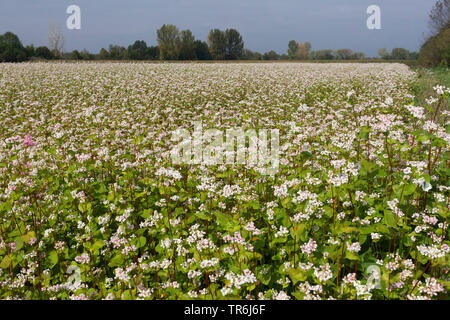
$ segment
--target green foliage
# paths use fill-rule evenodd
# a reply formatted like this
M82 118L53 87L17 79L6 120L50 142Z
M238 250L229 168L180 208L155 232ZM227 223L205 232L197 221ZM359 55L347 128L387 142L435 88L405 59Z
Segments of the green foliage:
M183 30L181 33L180 47L179 52L179 59L182 60L195 60L197 59L196 50L195 39L191 31L189 30Z
M271 51L264 53L263 58L263 60L278 60L280 59L280 55L274 51L272 49Z
M450 28L445 28L436 35L431 37L425 42L421 48L419 55L419 64L426 66L443 66L450 67Z
M210 54L213 59L216 60L223 60L225 59L226 49L226 45L227 47L225 32L222 31L218 29L214 29L209 32L207 40L208 45Z
M298 45L297 41L293 40L290 40L288 44L288 51L287 49L288 58L291 60L296 59L298 50Z
M157 39L160 52L160 60L174 60L178 59L179 55L180 41L180 33L178 28L174 25L169 24L169 25L164 24L161 28L157 30Z
M28 56L28 52L24 48L17 35L16 35L11 32L7 32L0 36L0 62L19 62L27 60Z
M243 54L244 44L242 37L238 31L234 29L226 29L225 32L225 49L224 58L227 60L236 60L241 58Z
M36 48L35 52L35 56L39 58L48 60L53 59L53 55L50 50L46 47L45 46L41 46L37 48Z
M194 43L194 47L195 55L196 56L198 60L211 60L211 57L208 46L206 42L200 40L196 40Z

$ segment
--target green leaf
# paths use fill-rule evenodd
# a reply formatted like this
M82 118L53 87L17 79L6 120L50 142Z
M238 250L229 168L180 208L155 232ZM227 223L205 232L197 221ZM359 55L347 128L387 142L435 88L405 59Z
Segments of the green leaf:
M124 262L124 257L120 254L116 254L110 261L108 265L111 267L116 267L122 265Z
M92 248L92 249L96 251L97 250L103 247L104 245L104 244L103 240L99 240L101 239L97 240L96 240L93 245Z
M231 216L225 214L220 212L216 212L214 213L217 219L218 224L227 231L234 231L235 222L234 221Z
M403 193L405 196L410 195L414 193L416 189L416 185L411 183L406 185Z
M349 259L350 260L357 260L360 258L357 255L347 250L345 254L345 258Z
M449 211L447 207L441 205L437 205L438 210L438 214L444 218L445 220L449 215Z
M8 256L5 256L0 264L0 268L4 268L3 269L9 268L10 265L12 261L12 256L10 255L6 255Z
M397 226L394 215L391 210L384 210L384 222L389 226L393 227L397 227Z
M195 216L202 220L206 220L209 221L211 220L211 216L210 216L203 212L199 212L195 213Z
M366 140L368 138L370 131L370 127L366 126L362 126L364 127L361 127L360 132L359 130L358 137L362 140Z
M363 158L360 162L362 168L365 169L366 172L369 173L371 172L375 165L369 162L364 159Z
M303 300L305 295L303 292L292 292L292 295L298 300Z
M305 232L307 225L303 223L302 223L295 225L293 229L291 229L291 235L292 237L296 236L298 240L298 238L302 238L302 236Z
M50 268L51 268L57 264L58 262L58 253L54 250L50 252L48 256L50 263Z
M307 275L305 270L298 268L292 268L287 271L287 272L292 281L294 285L298 282L302 282L306 280L307 279Z
M136 239L136 248L138 249L146 245L147 241L148 240L144 237L142 236Z

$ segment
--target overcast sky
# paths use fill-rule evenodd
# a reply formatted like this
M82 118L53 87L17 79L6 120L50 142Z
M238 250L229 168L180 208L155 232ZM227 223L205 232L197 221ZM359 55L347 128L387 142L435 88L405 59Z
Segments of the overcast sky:
M25 46L32 43L36 46L48 44L48 30L51 22L63 30L66 51L87 49L96 53L103 47L108 48L109 44L116 44L127 46L137 40L145 40L148 45L156 45L156 31L162 24L176 24L180 30L190 28L197 39L205 40L210 29L215 28L223 29L235 28L242 34L246 48L263 53L270 50L285 54L289 40L306 41L312 42L312 50L348 48L365 53L369 56L376 56L379 48L385 47L389 50L396 47L402 47L412 51L418 51L428 32L428 14L436 0L219 0L69 0L0 0L0 33L11 31L17 34ZM366 12L368 5L378 5L381 9L381 30L369 30L365 24L369 15ZM66 21L69 16L66 12L67 7L74 4L81 8L81 30L67 30Z

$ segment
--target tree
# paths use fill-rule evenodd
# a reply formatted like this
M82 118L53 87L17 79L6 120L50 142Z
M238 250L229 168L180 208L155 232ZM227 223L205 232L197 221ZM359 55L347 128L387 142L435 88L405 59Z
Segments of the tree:
M429 25L432 32L432 35L422 46L419 53L419 61L421 65L432 66L443 65L450 66L450 0L439 0L430 12L430 18Z
M335 59L340 60L349 60L352 58L353 52L351 49L340 49L334 51L334 55Z
M308 53L308 56L311 50L312 46L310 42L305 42L303 43Z
M445 28L447 29L442 30L438 35L430 37L424 44L421 48L419 55L419 63L426 66L436 66L441 65L450 66L450 28Z
M95 55L90 53L87 49L83 49L80 54L82 60L93 60L95 59Z
M389 57L389 53L386 48L382 48L378 50L378 55L383 59L388 59Z
M200 40L196 40L194 43L194 48L196 56L198 60L210 60L211 58L207 43Z
M334 58L333 51L329 49L324 49L326 50L311 51L311 53L310 55L312 60L333 60Z
M210 30L207 40L208 45L211 57L216 60L221 60L225 59L226 49L227 46L225 33L222 31L218 29L213 29L215 30Z
M296 57L294 58L301 60L307 60L308 58L308 50L304 43L298 43L298 48L296 53Z
M5 62L19 62L24 61L28 58L27 56L27 52L23 46L17 35L11 32L6 32L4 35L0 35L0 61Z
M404 60L408 59L409 55L409 51L403 48L394 48L391 53L391 58L395 60Z
M72 50L71 56L70 58L74 60L81 60L82 58L82 57L79 51L78 50L74 50L73 52Z
M411 60L417 60L419 56L419 53L417 52L410 52L409 55L408 59Z
M141 40L138 40L134 42L134 44L128 47L128 56L133 60L143 60L147 59L147 45L145 41Z
M159 60L159 53L160 55L159 47L157 46L151 46L147 48L147 55L148 59L153 60Z
M25 53L26 51L27 58L31 58L31 57L35 56L35 49L33 44L26 46L25 49Z
M178 28L174 25L169 24L169 25L164 24L157 32L157 39L159 47L160 53L160 60L174 60L178 58L179 54L180 33Z
M238 31L234 29L226 29L225 34L225 59L230 60L236 60L241 58L243 54L244 44L242 37Z
M351 59L354 60L364 60L366 57L364 53L362 52L356 52L352 54Z
M181 33L181 38L179 52L179 59L182 60L193 60L197 59L195 48L195 39L191 31L189 29L187 30L183 30Z
M271 51L264 53L263 58L263 60L278 60L280 59L280 55L274 51L272 49Z
M53 58L52 52L48 48L44 46L41 46L37 48L36 47L35 54L36 57L44 59L49 60Z
M104 48L101 48L100 52L99 50L98 58L101 60L106 60L110 58L108 51Z
M258 52L255 52L248 49L244 49L243 52L241 59L246 60L262 60L263 56Z
M57 58L61 57L64 45L64 37L63 37L61 29L60 29L54 26L56 25L50 24L48 36L49 48L52 52L53 56Z
M110 45L109 48L109 57L114 60L120 60L128 56L129 55L125 53L128 51L124 47L116 45Z
M293 40L291 40L288 44L288 52L287 50L288 57L291 61L292 60L296 59L297 55L298 48L298 44L297 41Z
M450 28L450 0L438 0L432 9L429 15L430 20L429 21L429 25L432 35L436 35L446 28Z

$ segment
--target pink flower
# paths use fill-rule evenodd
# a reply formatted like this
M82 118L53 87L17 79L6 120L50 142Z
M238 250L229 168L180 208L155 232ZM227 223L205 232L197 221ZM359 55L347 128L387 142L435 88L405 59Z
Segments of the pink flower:
M23 142L25 146L34 146L37 144L32 140L32 136L30 134L26 134L24 138Z
M302 253L306 253L308 256L314 252L317 248L317 244L311 237L308 242L308 243L303 244L300 248L302 252Z
M13 249L13 252L16 248L16 243L14 242L12 242L8 244L12 251Z

